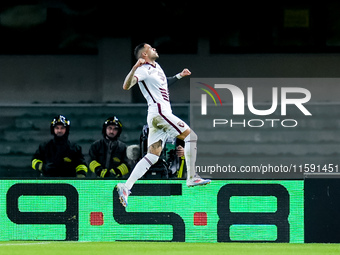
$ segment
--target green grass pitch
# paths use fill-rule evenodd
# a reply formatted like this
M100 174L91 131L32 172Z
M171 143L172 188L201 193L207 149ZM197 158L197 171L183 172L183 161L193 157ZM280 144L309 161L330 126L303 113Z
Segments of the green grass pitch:
M12 242L0 242L0 254L13 255L41 255L45 254L52 255L79 255L91 254L100 255L133 255L139 254L152 255L182 254L189 255L223 254L232 255L262 255L273 254L277 255L294 254L302 255L325 254L340 254L340 244L284 244L262 243L193 243L143 242L43 242L39 241L33 242L24 242L14 241Z

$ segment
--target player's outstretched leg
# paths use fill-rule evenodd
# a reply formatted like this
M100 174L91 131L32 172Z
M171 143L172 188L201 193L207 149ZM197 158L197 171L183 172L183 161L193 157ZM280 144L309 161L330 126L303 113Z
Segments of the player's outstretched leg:
M197 152L197 136L194 131L191 130L190 134L184 139L185 144L184 151L187 169L187 182L186 182L188 187L199 186L205 185L210 183L212 181L209 179L205 179L201 178L197 173L196 174L195 167Z
M120 183L116 185L119 196L120 201L125 208L128 204L127 200L131 190L135 182L139 179L147 172L150 167L158 161L159 156L155 155L151 153L147 153L137 164L133 170L130 176L127 180L126 183Z
M209 179L204 179L202 178L196 173L193 178L187 179L187 183L186 181L188 187L201 186L209 184L212 181Z
M119 197L121 204L125 207L127 207L128 203L128 197L131 192L130 191L126 186L124 183L118 183L116 187L118 192Z

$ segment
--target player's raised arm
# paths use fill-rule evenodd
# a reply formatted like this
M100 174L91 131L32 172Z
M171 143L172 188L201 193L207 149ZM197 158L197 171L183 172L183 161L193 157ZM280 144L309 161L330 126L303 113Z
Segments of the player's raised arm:
M169 86L170 86L180 79L182 79L184 77L191 75L191 72L187 69L186 68L180 73L179 73L172 77L167 77L167 82Z
M141 65L145 64L145 60L141 58L139 58L135 65L134 65L129 73L126 77L124 82L123 87L124 90L128 90L134 86L137 83L137 79L138 78L134 77L135 71L136 71L138 67L143 66Z
M191 72L186 68L184 69L183 70L179 75L182 77L190 76L191 74Z

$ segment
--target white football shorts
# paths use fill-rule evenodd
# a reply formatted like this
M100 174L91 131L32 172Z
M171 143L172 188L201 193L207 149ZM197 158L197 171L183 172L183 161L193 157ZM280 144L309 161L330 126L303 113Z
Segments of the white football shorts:
M176 116L171 113L152 113L148 113L147 121L149 129L148 142L148 147L162 139L162 147L164 147L166 141L169 137L174 138L186 131L190 127L186 123Z

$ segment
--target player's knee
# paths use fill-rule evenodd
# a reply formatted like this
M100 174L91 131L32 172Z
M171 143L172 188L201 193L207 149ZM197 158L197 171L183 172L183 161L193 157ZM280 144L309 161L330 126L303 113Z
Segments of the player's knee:
M162 151L162 142L160 139L159 141L149 146L148 151L148 153L154 154L155 155L160 156L160 155Z
M196 133L192 130L191 131L188 136L185 137L184 142L197 141L198 137Z
M160 156L150 153L148 153L144 156L147 161L150 161L148 162L152 165L156 163L158 161L159 157Z

